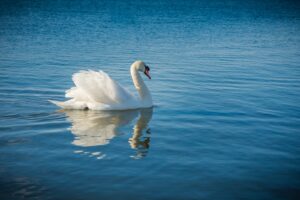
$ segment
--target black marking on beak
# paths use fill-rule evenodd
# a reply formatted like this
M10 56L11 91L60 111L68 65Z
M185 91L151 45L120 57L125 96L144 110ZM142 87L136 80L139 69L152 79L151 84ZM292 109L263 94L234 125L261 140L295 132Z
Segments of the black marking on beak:
M150 72L149 74L150 68L146 65L145 64L145 69L144 74L150 79L151 79Z
M149 66L145 65L145 71L150 71L150 70Z

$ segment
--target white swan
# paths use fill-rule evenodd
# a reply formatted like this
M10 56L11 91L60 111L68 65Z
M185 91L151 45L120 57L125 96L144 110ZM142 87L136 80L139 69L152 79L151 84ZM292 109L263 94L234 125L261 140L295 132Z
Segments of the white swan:
M112 79L109 75L102 71L81 71L74 74L72 78L74 83L76 87L72 87L72 88L66 91L65 97L72 98L64 102L54 101L51 100L49 101L64 109L80 109L103 110L123 110L141 108L147 108L152 107L152 98L150 93L148 89L140 75L139 72L143 72L150 80L151 78L149 73L150 69L144 62L140 61L135 61L131 66L130 71L131 75L134 85L138 92L139 96L136 96L132 94L126 89Z

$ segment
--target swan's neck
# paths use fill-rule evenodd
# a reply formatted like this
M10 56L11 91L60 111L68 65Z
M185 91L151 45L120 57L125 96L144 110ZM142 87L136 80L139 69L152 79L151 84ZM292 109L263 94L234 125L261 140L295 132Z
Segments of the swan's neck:
M139 73L137 69L136 65L132 65L130 70L132 79L135 87L137 90L141 99L142 103L146 106L152 106L152 98L150 93L142 78Z

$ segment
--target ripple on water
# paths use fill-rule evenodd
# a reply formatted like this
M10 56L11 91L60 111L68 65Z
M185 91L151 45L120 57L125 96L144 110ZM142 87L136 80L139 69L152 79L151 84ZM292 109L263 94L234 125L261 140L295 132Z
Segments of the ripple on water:
M116 1L98 1L91 4L87 1L53 1L12 3L8 2L0 6L0 44L0 199L113 199L137 199L252 199L292 199L298 195L299 179L300 80L299 61L299 6L296 2L275 1L249 1L245 2L225 1L160 1L140 1L123 3ZM65 90L73 86L72 74L80 70L92 69L105 71L122 85L134 89L130 79L129 66L135 59L142 59L151 67L152 80L145 80L153 95L154 105L152 118L137 111L119 113L77 112L56 111L57 107L47 100L63 100Z

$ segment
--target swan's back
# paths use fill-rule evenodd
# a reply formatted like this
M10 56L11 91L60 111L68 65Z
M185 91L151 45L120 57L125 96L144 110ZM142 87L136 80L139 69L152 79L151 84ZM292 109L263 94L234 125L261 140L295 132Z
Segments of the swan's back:
M76 87L72 87L71 89L67 90L65 96L72 99L64 102L50 101L65 109L81 109L104 110L112 110L125 109L139 107L138 102L135 96L131 94L128 90L120 85L109 76L109 75L102 71L94 71L91 70L87 71L81 71L77 73L73 74L72 79Z
M90 71L81 71L73 75L73 81L76 87L71 88L71 89L66 91L66 97L73 98L80 101L81 100L101 103L109 105L117 104L121 104L133 99L133 95L129 91L121 86L115 81L107 74L102 71L95 72L97 71L88 70Z

